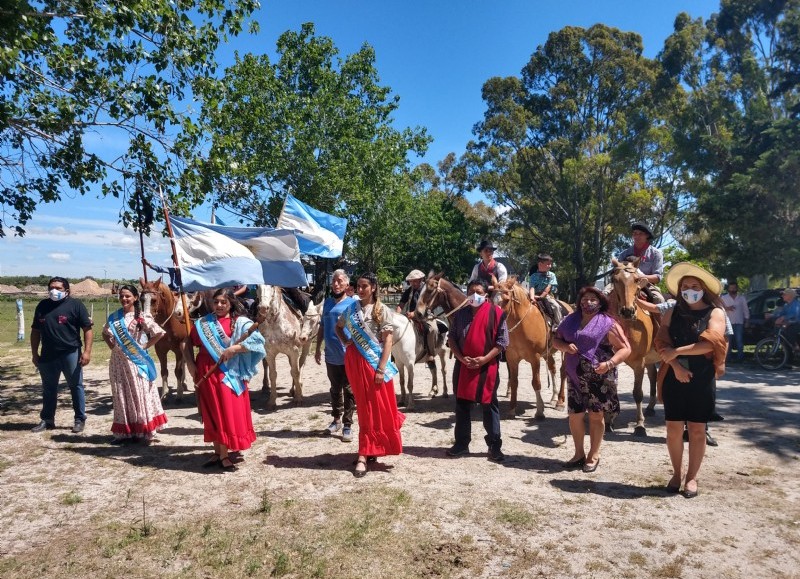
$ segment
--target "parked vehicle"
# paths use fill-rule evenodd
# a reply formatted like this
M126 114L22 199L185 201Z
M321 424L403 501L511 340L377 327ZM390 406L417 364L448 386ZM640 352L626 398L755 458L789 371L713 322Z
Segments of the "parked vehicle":
M793 348L788 339L784 334L784 327L779 325L775 330L772 336L767 337L758 342L755 349L755 358L758 364L763 368L767 370L777 370L789 363L792 358Z
M773 329L773 320L766 320L765 313L771 312L783 305L782 293L783 289L770 289L756 292L752 292L748 294L747 298L750 315L749 323L744 330L744 344L756 344L761 340L772 335ZM800 289L795 288L799 298L800 296Z

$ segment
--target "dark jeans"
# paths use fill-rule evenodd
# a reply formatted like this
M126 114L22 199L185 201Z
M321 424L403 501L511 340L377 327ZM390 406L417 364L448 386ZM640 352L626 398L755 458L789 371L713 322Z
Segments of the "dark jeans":
M79 362L81 353L79 349L72 353L66 354L48 362L39 362L38 369L42 380L43 392L43 407L39 417L50 424L54 424L57 404L57 393L60 376L63 374L70 389L75 421L86 421L85 406L85 397L82 373L82 368Z
M728 353L728 358L731 358L734 348L737 350L737 359L742 360L744 356L743 341L744 324L732 324L733 334L730 338Z
M797 337L800 330L800 323L796 322L792 322L787 325L784 330L784 334L789 341L793 348L798 348Z
M483 417L483 424L487 434L484 438L490 450L500 450L502 443L501 437L499 406L496 387L492 395L491 404L481 404ZM467 448L471 440L471 408L478 403L458 398L456 393L456 401L455 446L461 448Z
M348 427L352 426L353 416L356 405L352 390L346 374L344 365L335 365L326 362L327 375L331 384L330 392L333 418L338 421L341 418L343 424Z

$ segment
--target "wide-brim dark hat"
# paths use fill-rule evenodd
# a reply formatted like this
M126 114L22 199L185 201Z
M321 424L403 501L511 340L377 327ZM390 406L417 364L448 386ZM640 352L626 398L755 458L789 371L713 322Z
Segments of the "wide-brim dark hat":
M649 239L653 239L654 235L648 226L642 223L638 222L631 225L631 230L638 230L643 232L647 234Z
M480 252L485 249L489 249L493 250L493 251L497 249L490 241L486 240L482 240L477 248L477 251Z

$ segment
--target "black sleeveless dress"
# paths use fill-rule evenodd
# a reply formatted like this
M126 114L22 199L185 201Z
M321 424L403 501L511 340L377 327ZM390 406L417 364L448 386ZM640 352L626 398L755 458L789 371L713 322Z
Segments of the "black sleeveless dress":
M679 356L677 360L692 372L692 377L688 383L679 382L676 378L673 369L669 368L664 380L662 395L666 421L688 421L707 424L715 413L715 371L713 360L703 355ZM713 306L702 310L690 310L682 311L677 308L673 310L669 331L674 348L698 343L700 334L707 329Z

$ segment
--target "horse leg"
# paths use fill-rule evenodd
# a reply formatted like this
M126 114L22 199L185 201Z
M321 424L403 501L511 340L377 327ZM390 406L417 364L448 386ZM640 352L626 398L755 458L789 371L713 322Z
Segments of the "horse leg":
M265 364L268 368L269 380L268 386L269 392L269 400L267 406L267 410L277 410L277 405L276 401L277 393L277 379L276 358L276 354L268 354Z
M262 361L263 376L262 379L262 394L266 395L269 399L270 392L269 375L269 367L266 356Z
M162 401L166 399L169 393L169 386L168 379L169 375L168 362L168 349L160 342L158 342L155 347L157 356L159 360L160 364L162 384L161 391L161 399Z
M439 355L441 363L441 369L443 384L443 398L449 398L447 380L447 372L446 365L445 352L444 348L440 350Z
M413 393L414 381L414 364L412 363L407 366L408 372L408 383L407 381L408 400L406 406L406 410L409 411L413 409L414 401Z
M290 371L292 379L294 395L293 399L295 406L301 406L303 402L302 383L301 378L299 360L300 354L296 351L289 355L290 367Z
M644 360L634 368L634 383L633 396L636 406L636 425L634 429L634 436L646 436L646 430L644 424L644 416L642 407L643 397L643 380L645 368Z
M405 365L401 363L397 363L400 386L401 390L401 394L399 404L401 407L407 405L407 395L405 382L406 378L405 373Z
M432 381L432 385L431 390L429 395L434 398L438 393L439 389L438 386L437 369L434 362L433 367L428 367L431 373Z
M515 418L517 413L517 402L518 378L519 360L512 360L507 358L507 363L509 375L508 382L508 386L507 390L510 395L510 405L508 415L511 418Z
M543 399L541 393L541 382L540 373L541 357L537 354L531 364L532 368L532 385L536 398L536 407L535 420L544 420L545 416Z
M182 401L183 395L186 389L185 378L185 361L184 361L182 348L178 345L174 352L176 360L175 369L175 375L177 383L177 394L176 401L179 405Z
M644 411L644 416L656 416L655 408L657 396L657 371L655 363L651 363L645 365L650 385L650 397L648 405Z
M564 410L566 402L566 386L567 378L565 361L563 355L561 365L559 371L559 377L560 385L558 397L558 400L556 404L556 410Z
M552 350L547 353L546 361L548 376L552 385L552 392L551 396L550 405L557 407L558 397L558 392L556 388L555 373L556 375L556 366L555 357Z

